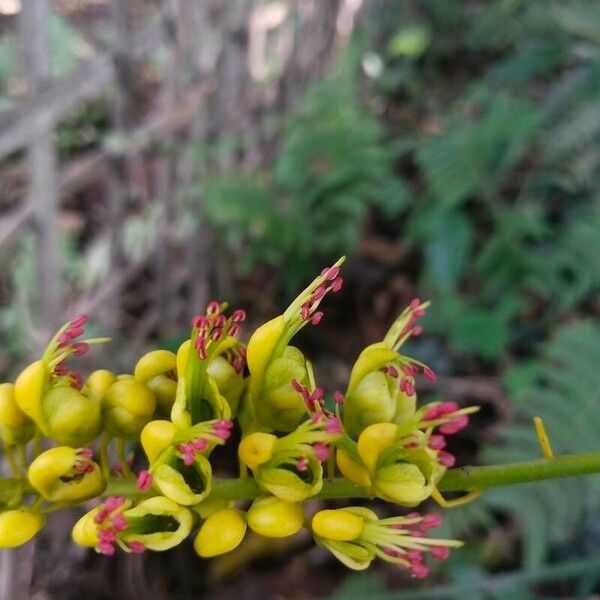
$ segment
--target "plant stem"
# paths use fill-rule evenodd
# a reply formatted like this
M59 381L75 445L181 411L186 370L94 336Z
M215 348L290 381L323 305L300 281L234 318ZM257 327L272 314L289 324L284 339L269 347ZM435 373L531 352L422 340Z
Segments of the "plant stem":
M440 491L459 491L482 490L494 487L581 475L585 474L600 473L600 453L558 456L550 460L545 459L502 465L475 467L471 466L448 470L437 486ZM213 479L211 497L234 500L253 499L263 494L253 479L215 479ZM344 479L338 478L325 480L322 489L315 497L323 499L346 498L366 498L370 496L366 490ZM104 495L120 495L128 497L149 496L153 493L137 491L134 480L112 479Z

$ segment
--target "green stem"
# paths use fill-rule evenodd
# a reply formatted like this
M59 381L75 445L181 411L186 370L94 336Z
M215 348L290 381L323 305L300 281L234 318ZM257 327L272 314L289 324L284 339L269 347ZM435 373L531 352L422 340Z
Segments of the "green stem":
M596 473L600 473L600 453L558 456L551 460L545 459L503 465L476 467L471 466L448 470L437 486L442 491L459 491L482 490L493 487ZM214 478L212 486L211 498L236 500L253 499L263 494L253 479L218 479ZM338 478L324 481L322 490L314 497L324 499L347 498L365 498L370 497L366 490L344 479ZM135 488L135 481L111 479L105 495L119 495L131 497L152 495L147 492L141 492Z
M108 481L111 473L110 469L110 465L108 449L112 439L111 437L105 434L102 438L99 447L100 466L103 477Z

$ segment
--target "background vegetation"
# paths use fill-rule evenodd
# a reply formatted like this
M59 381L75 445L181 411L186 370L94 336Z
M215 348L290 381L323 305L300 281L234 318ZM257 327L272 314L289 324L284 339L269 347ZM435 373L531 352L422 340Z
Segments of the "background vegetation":
M329 33L308 24L327 49L303 73L295 60L309 42L298 34L299 7L292 3L267 3L288 10L269 34L264 76L249 89L264 93L251 115L233 116L249 98L241 87L220 94L229 113L194 112L183 128L137 151L113 151L136 142L130 124L115 130L114 89L78 107L56 129L56 149L62 166L107 148L124 161L126 177L120 179L123 227L117 236L99 236L111 214L104 206L111 189L93 178L64 199L60 214L63 308L83 305L126 264L127 278L110 292L112 312L97 319L112 331L136 331L113 355L124 357L118 367L127 370L133 354L148 345L172 346L183 336L194 305L210 293L249 309L252 321L275 313L304 281L339 254L350 254L346 285L336 306L330 303L323 323L304 339L325 388L340 387L359 348L377 339L396 312L416 294L433 301L423 337L411 350L441 375L435 387L422 381L421 393L482 405L482 412L456 442L460 464L513 461L539 455L530 418L543 415L555 453L598 450L599 413L600 161L600 12L597 2L372 0L352 14L352 28L339 26L350 3L324 2ZM482 598L587 597L600 588L600 480L594 477L491 491L474 504L446 512L446 529L469 543L419 586L386 568L351 575L300 539L285 548L252 546L199 572L195 558L174 551L147 584L166 598L188 598L201 591L216 598L243 590L244 597L420 598L469 596ZM5 378L15 373L48 324L37 318L40 293L35 231L23 232L2 252L1 367ZM110 35L102 1L77 9L60 1L49 24L55 78L69 76ZM165 98L169 47L144 59L133 95L140 103L128 118L142 123L154 113L143 107ZM94 588L98 598L122 596L137 576L89 556L73 557L96 582L75 581L73 593ZM13 57L15 28L8 24L0 40L1 101L14 111L20 76ZM22 179L17 152L2 161L4 181L0 206L4 223L10 224ZM249 30L253 20L232 10L220 15L224 48L235 42L229 33ZM59 574L48 579L34 569L30 584L50 598L65 598ZM177 98L201 79L182 69ZM278 40L287 31L297 48L284 61ZM199 113L201 125L212 113L215 130L191 137ZM241 73L215 61L218 84ZM157 175L166 162L169 175L166 189ZM157 237L169 248L165 257L152 246ZM138 17L158 8L135 4ZM165 275L164 264L179 264L178 273ZM133 569L147 574L153 565L137 562ZM201 280L197 291L188 282Z

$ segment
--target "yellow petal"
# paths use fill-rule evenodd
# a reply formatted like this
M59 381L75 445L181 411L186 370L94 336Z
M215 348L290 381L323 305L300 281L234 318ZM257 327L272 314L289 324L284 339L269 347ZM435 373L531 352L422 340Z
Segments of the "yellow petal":
M381 452L392 445L396 439L397 429L397 425L390 423L377 423L369 426L363 430L358 439L358 451L361 458L371 473L375 470L378 458Z
M359 486L367 488L371 487L371 483L368 471L362 466L353 460L347 452L339 448L336 454L337 465L344 478Z
M240 458L250 469L255 470L262 464L268 461L272 456L274 444L277 440L277 436L267 433L255 432L242 439L238 448L238 454Z
M311 526L315 535L328 539L339 541L352 541L358 539L363 532L364 524L363 519L358 515L343 509L332 510L328 509L317 512L313 517Z
M226 553L234 549L240 544L244 537L246 530L246 522L243 511L233 508L228 508L216 512L210 515L200 529L195 539L194 544L195 551L202 557L206 558L215 556Z
M138 361L135 367L134 374L135 379L141 382L145 382L159 374L171 371L176 368L176 356L172 351L158 349L144 354Z
M15 382L15 400L20 409L36 423L43 433L47 435L48 431L42 409L42 398L47 382L48 374L46 366L40 359L32 363L20 373Z

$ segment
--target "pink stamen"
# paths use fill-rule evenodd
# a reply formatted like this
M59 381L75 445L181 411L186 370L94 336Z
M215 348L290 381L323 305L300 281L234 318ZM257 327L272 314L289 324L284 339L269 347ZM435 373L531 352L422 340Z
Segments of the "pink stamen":
M79 328L86 324L88 321L88 317L86 314L82 314L74 318L70 323L70 328Z
M82 356L85 354L89 351L89 346L87 343L83 342L78 342L80 343L74 343L72 346L74 355L80 357L78 356Z
M342 433L342 425L339 419L335 417L330 417L325 424L325 429L326 433L334 435Z
M226 324L227 320L227 318L222 314L217 316L214 322L215 327L222 327Z
M446 438L442 435L430 435L428 443L428 447L434 450L440 450L446 447Z
M68 332L64 332L59 336L58 341L58 346L62 348L63 347L68 346L71 342L71 337Z
M468 415L458 415L449 422L441 426L439 430L442 434L451 435L456 433L464 428L468 425L469 419Z
M455 402L444 402L438 406L438 411L440 415L443 415L450 414L459 410L459 405Z
M308 304L309 303L306 303L302 305L300 314L303 321L304 320L308 320L310 316L310 308Z
M412 330L412 335L414 336L418 336L422 334L423 328L420 326L415 326Z
M232 317L233 322L240 322L244 321L246 317L246 313L243 309L238 309L233 312Z
M115 531L125 531L128 527L127 521L123 514L119 514L112 518L111 522L112 526Z
M100 542L111 543L115 542L117 538L116 533L112 530L101 530L99 531L98 532L98 538Z
M431 381L434 382L436 381L436 374L432 370L427 367L426 366L423 370L423 375Z
M414 298L410 303L410 307L414 309L418 308L421 303L420 299L418 298Z
M423 555L422 551L414 549L410 549L407 554L407 555L409 559L410 560L414 562L421 562L423 559Z
M54 372L56 376L64 376L68 374L69 370L67 366L61 363L57 365L56 365L54 369Z
M340 392L335 390L334 395L334 399L335 403L339 406L343 405L345 400L344 395Z
M450 551L449 547L439 546L432 546L429 550L430 555L436 560L443 561L449 557Z
M334 281L337 277L339 273L340 269L338 266L333 266L335 267L331 267L326 271L325 275L326 279L330 281Z
M315 326L319 324L322 319L323 315L323 311L316 311L311 320L311 324Z
M77 328L71 328L68 330L68 334L71 339L78 337L84 334L84 329L80 327L75 327Z
M422 563L413 563L411 569L412 576L417 579L423 579L427 577L429 573L428 567Z
M195 440L194 439L193 445L195 450L199 452L205 451L208 446L208 442L209 441L204 438L199 438Z
M442 450L438 452L437 458L439 463L446 467L450 468L455 465L456 460L455 456L448 452Z
M213 424L215 428L216 427L220 429L226 429L230 430L233 429L234 425L233 421L229 420L221 419L223 420L218 420Z
M145 545L142 543L138 541L132 541L127 543L127 545L131 551L137 554L143 553L146 549Z
M109 513L110 513L119 508L125 503L125 498L120 496L110 496L105 499L104 505L104 509Z
M209 302L206 309L206 313L209 315L215 315L219 313L220 309L220 304L216 300L212 300L214 301Z
M437 419L440 414L438 408L440 407L436 406L432 406L425 412L421 418L424 421L434 420Z
M195 457L194 452L186 452L183 457L183 461L186 466L191 466L195 461Z
M434 513L429 513L425 515L423 520L421 526L426 529L431 529L439 527L442 523L442 518L439 513L433 512Z
M302 457L297 460L296 467L296 469L301 472L303 472L307 470L308 466L308 460L306 457Z
M312 297L313 301L317 301L321 299L325 296L327 290L326 290L325 286L321 285L314 292Z
M78 455L83 456L87 458L92 458L93 454L93 448L83 447L82 448L78 448L76 452L77 452Z
M146 470L144 470L139 473L136 484L137 489L141 490L145 490L149 489L152 484L153 480L153 475Z
M320 422L324 416L322 412L316 412L311 416L310 421L312 425L316 424Z
M305 388L297 379L293 378L291 382L291 384L294 390L299 393L303 394L305 390Z
M72 386L80 391L83 387L84 382L82 376L80 372L75 371L70 373L72 380Z
M106 556L110 556L114 555L115 551L114 547L111 543L107 542L99 542L98 546L97 546L99 553L100 553Z
M399 376L399 372L398 371L393 365L388 365L386 369L387 374L391 377L393 378L397 378Z
M233 337L236 337L240 332L240 326L236 324L233 324L229 329L228 334Z
M343 285L343 278L339 277L332 282L331 289L333 293L336 293L340 291Z
M313 445L317 460L321 462L325 461L329 458L330 452L329 446L325 443L320 442Z
M104 510L100 510L95 516L94 518L94 522L98 524L101 524L105 521L108 516L109 510L108 512L105 508Z
M217 328L214 329L211 335L211 339L214 341L218 341L221 337L223 332L222 329L217 327Z

